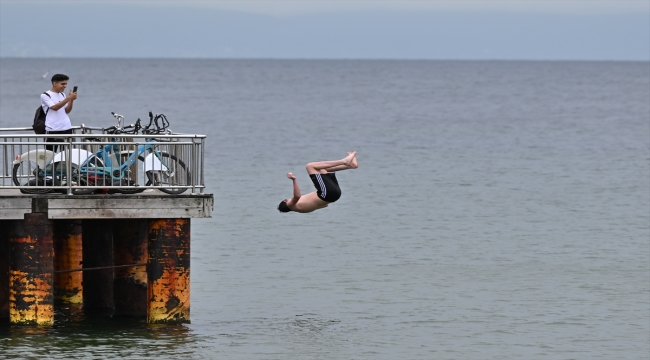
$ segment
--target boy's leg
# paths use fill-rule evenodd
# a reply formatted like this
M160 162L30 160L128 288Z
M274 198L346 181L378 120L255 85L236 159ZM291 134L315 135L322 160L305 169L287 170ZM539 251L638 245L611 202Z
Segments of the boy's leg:
M58 150L60 145L55 144L60 142L64 142L64 138L46 138L45 141L47 143L54 143L54 144L45 146L45 149L56 153ZM49 134L73 134L73 130L69 128L69 130L55 131L51 131L45 133Z
M348 165L340 165L322 169L326 172L333 172L350 169L354 169L358 168L358 163L355 155L352 159L351 163ZM350 152L348 152L348 155L353 154Z
M307 163L306 168L308 174L314 174L321 173L321 170L328 171L335 171L340 170L349 169L353 163L354 156L356 155L356 152L350 152L348 156L340 160L326 161Z

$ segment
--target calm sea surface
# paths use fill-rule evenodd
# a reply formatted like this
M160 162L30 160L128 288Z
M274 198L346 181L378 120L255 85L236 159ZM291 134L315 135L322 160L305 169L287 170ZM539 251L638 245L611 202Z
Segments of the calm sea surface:
M214 217L192 221L192 324L180 326L148 326L141 321L88 315L76 308L60 310L54 328L42 329L0 326L0 358L65 359L150 358L223 359L650 359L650 63L642 62L291 61L259 60L38 60L0 59L0 127L30 126L40 93L50 88L49 77L58 71L68 74L80 93L71 116L75 125L111 126L111 110L125 115L129 123L151 111L166 114L174 131L207 134L207 191L215 195ZM297 174L304 193L313 189L303 166L309 161L337 159L357 149L360 168L338 174L344 196L334 205L311 214L279 214L274 207L292 193L286 171Z

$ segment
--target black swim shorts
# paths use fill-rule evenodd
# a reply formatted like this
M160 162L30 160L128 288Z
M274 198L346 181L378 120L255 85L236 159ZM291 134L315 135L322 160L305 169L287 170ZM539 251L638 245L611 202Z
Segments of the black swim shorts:
M337 201L341 195L341 191L336 178L335 173L327 173L325 174L310 174L310 177L315 186L317 191L317 195L323 200L331 203Z

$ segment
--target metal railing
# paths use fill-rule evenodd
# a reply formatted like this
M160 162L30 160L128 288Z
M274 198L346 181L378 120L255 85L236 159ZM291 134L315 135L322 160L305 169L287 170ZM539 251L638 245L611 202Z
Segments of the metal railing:
M0 128L0 189L18 189L25 193L55 193L73 195L102 192L132 194L155 189L171 194L179 194L189 190L193 194L204 193L204 155L205 135L172 134L140 135L118 134L104 134L103 129L83 126L73 127L73 134L57 135L35 135L31 128Z

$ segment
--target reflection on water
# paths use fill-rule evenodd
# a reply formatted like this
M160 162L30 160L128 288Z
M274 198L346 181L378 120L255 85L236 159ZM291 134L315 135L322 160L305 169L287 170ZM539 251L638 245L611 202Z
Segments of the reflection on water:
M189 328L183 325L149 325L144 318L138 319L112 316L112 312L92 311L84 311L81 306L67 305L56 308L55 317L55 324L51 327L13 326L3 322L0 326L0 358L7 354L14 358L106 358L108 354L112 357L148 358L152 356L192 354L191 348L197 339Z

